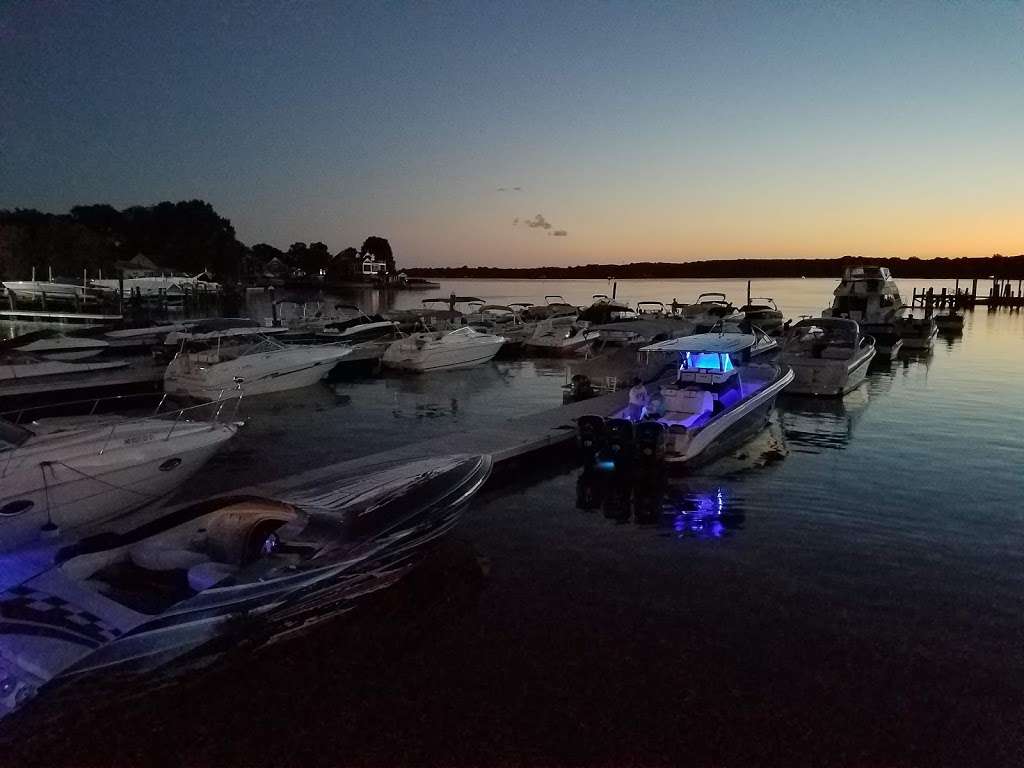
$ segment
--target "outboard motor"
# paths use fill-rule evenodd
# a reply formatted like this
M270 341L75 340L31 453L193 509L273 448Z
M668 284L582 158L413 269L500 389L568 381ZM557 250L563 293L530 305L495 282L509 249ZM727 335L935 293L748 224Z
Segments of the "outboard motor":
M632 484L629 475L625 473L615 473L609 477L603 501L603 512L605 517L620 522L627 522L631 516L632 506Z
M631 463L634 447L634 427L633 422L627 419L607 419L605 422L606 448L601 455L601 460L612 462L616 471L622 472L628 470Z
M577 480L576 493L576 508L585 511L593 511L601 508L604 503L605 493L608 482L609 474L596 469L593 465L587 464L584 468Z
M639 422L635 428L635 455L638 462L645 465L657 464L662 460L666 446L667 434L665 425L656 421Z
M602 417L594 415L584 415L577 420L578 436L578 445L584 467L591 467L598 461L605 448L605 423Z

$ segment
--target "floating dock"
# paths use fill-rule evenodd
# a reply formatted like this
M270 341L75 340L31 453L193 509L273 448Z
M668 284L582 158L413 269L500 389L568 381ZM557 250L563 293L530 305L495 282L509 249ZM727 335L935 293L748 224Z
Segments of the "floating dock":
M388 461L409 461L429 456L460 454L491 454L495 467L538 457L550 449L564 446L576 439L576 418L593 413L610 413L624 407L628 400L628 391L622 390L525 416L512 418L496 425L442 435L389 450L287 476L247 490L256 492L277 494L301 490L312 483L335 475L342 471L354 471Z

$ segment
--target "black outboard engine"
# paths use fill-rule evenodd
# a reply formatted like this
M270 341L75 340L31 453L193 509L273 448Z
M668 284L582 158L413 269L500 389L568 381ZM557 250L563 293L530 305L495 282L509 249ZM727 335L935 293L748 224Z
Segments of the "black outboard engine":
M637 424L635 430L635 455L639 464L648 465L660 463L664 454L667 437L667 431L665 425L656 421L646 421Z
M617 472L608 475L608 479L603 500L603 512L605 517L620 522L628 522L632 512L632 484L630 476L623 472Z
M589 467L595 464L605 449L605 422L602 417L594 415L584 415L577 420L578 438L578 446L584 467Z
M634 427L633 422L627 419L606 419L605 424L606 449L601 454L601 460L612 462L616 471L622 472L628 470L632 462L634 447Z

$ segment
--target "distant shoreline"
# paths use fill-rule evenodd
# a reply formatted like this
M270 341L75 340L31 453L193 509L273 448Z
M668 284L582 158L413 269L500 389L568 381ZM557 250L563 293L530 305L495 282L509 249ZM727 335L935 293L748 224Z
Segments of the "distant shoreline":
M646 262L623 264L594 264L560 267L553 266L518 268L486 267L417 267L404 270L410 277L496 279L542 279L555 280L578 279L734 279L839 278L846 267L859 264L871 264L888 267L895 278L962 279L987 279L996 278L1016 280L1024 278L1024 254L1010 257L997 255L990 257L917 259L845 257L833 259L739 259L687 262Z

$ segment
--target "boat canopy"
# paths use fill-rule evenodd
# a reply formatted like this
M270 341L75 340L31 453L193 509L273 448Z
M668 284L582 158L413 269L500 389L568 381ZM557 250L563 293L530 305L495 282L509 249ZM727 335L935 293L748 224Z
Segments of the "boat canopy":
M754 346L757 339L754 335L739 333L705 333L681 337L659 342L641 348L641 352L662 352L725 353L730 354L746 350Z

